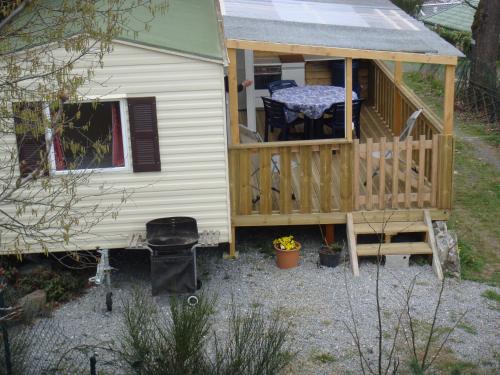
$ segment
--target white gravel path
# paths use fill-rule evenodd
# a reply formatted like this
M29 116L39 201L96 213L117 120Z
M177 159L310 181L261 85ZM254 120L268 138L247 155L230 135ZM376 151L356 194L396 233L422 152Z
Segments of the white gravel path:
M345 284L347 284L359 330L366 350L376 351L376 321L374 296L376 268L372 262L361 262L360 278L355 278L343 267L331 268L318 268L316 250L319 242L313 237L303 242L303 256L299 267L291 270L278 270L272 258L260 252L253 236L249 236L249 243L240 243L240 258L234 261L225 261L218 255L203 255L199 257L200 275L203 280L203 291L217 294L217 311L215 317L215 327L219 332L226 329L232 301L244 310L260 305L265 312L277 310L291 323L294 335L294 348L299 352L288 372L298 374L360 374L357 354L344 323L350 324L348 301ZM482 368L483 373L496 373L500 365L500 337L499 333L500 307L497 303L480 296L485 290L492 289L500 294L500 289L473 282L451 280L445 290L438 322L441 334L447 330L464 311L468 311L463 323L451 334L449 345L453 352L445 351L446 356L474 364ZM76 342L96 343L116 338L121 322L121 311L120 300L129 296L134 286L149 289L145 264L121 267L113 279L114 307L112 314L104 312L104 289L100 287L91 289L79 299L66 304L53 313L52 319L57 320L62 329ZM389 326L388 320L394 322L401 307L403 288L409 284L414 275L419 274L412 301L414 316L419 320L420 334L426 322L431 320L440 284L429 265L419 266L414 265L402 272L391 272L381 267L382 314L385 326ZM335 358L334 362L322 363L314 356L327 352ZM164 296L155 298L164 311L168 311L168 298Z

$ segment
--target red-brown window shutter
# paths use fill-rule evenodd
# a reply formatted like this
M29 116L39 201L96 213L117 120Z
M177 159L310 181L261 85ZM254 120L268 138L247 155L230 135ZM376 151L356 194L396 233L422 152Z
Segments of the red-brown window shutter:
M147 97L143 98L128 98L128 106L130 127L133 167L133 172L141 172L160 171L161 169L158 132L156 110L156 101L154 97Z
M44 129L42 128L43 120L43 111L41 103L19 103L13 105L14 119L16 134L20 173L22 177L26 177L31 173L39 168L43 168L43 175L48 175L48 166L46 142ZM39 119L35 120L30 123L22 119L22 111L32 110L34 115L39 115Z

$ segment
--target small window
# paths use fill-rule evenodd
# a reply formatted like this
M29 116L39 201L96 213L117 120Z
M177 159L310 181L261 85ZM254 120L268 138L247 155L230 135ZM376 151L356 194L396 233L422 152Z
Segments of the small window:
M56 171L86 169L97 169L124 168L126 164L124 141L125 137L123 120L121 110L121 103L117 101L109 101L105 102L89 102L74 104L65 104L63 110L64 124L62 134L54 134L52 157L53 166Z

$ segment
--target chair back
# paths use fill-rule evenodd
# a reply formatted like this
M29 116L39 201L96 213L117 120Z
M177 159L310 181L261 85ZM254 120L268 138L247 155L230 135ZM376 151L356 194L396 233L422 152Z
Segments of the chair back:
M279 81L274 81L268 84L268 89L271 97L275 90L276 91L282 89L294 87L297 87L297 84L295 80L277 80Z
M345 122L345 102L340 102L332 105L325 113L332 115L332 120L331 124L337 127L344 126ZM361 108L364 99L358 99L352 101L352 121L355 125L359 125L360 120Z
M286 106L282 103L266 97L262 97L265 113L265 122L267 127L278 128L283 128L287 126L285 111Z
M254 131L250 129L247 126L240 124L239 125L240 143L244 144L253 143L263 143L264 141L258 132Z
M423 109L419 109L412 113L406 122L405 127L401 133L399 139L400 141L404 141L412 132L417 120L421 113L422 113Z

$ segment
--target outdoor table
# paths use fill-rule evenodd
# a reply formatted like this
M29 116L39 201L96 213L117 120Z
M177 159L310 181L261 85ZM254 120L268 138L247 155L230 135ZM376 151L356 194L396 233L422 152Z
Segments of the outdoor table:
M322 125L322 121L314 121L321 119L325 111L331 107L334 103L341 103L345 101L345 87L317 85L307 85L282 89L275 91L272 96L272 99L284 103L287 107L295 112L286 112L287 120L290 122L297 118L297 113L303 113L306 121L309 123L309 127L313 126L314 138L319 138L323 136ZM357 95L353 90L351 99L355 100L358 99Z

